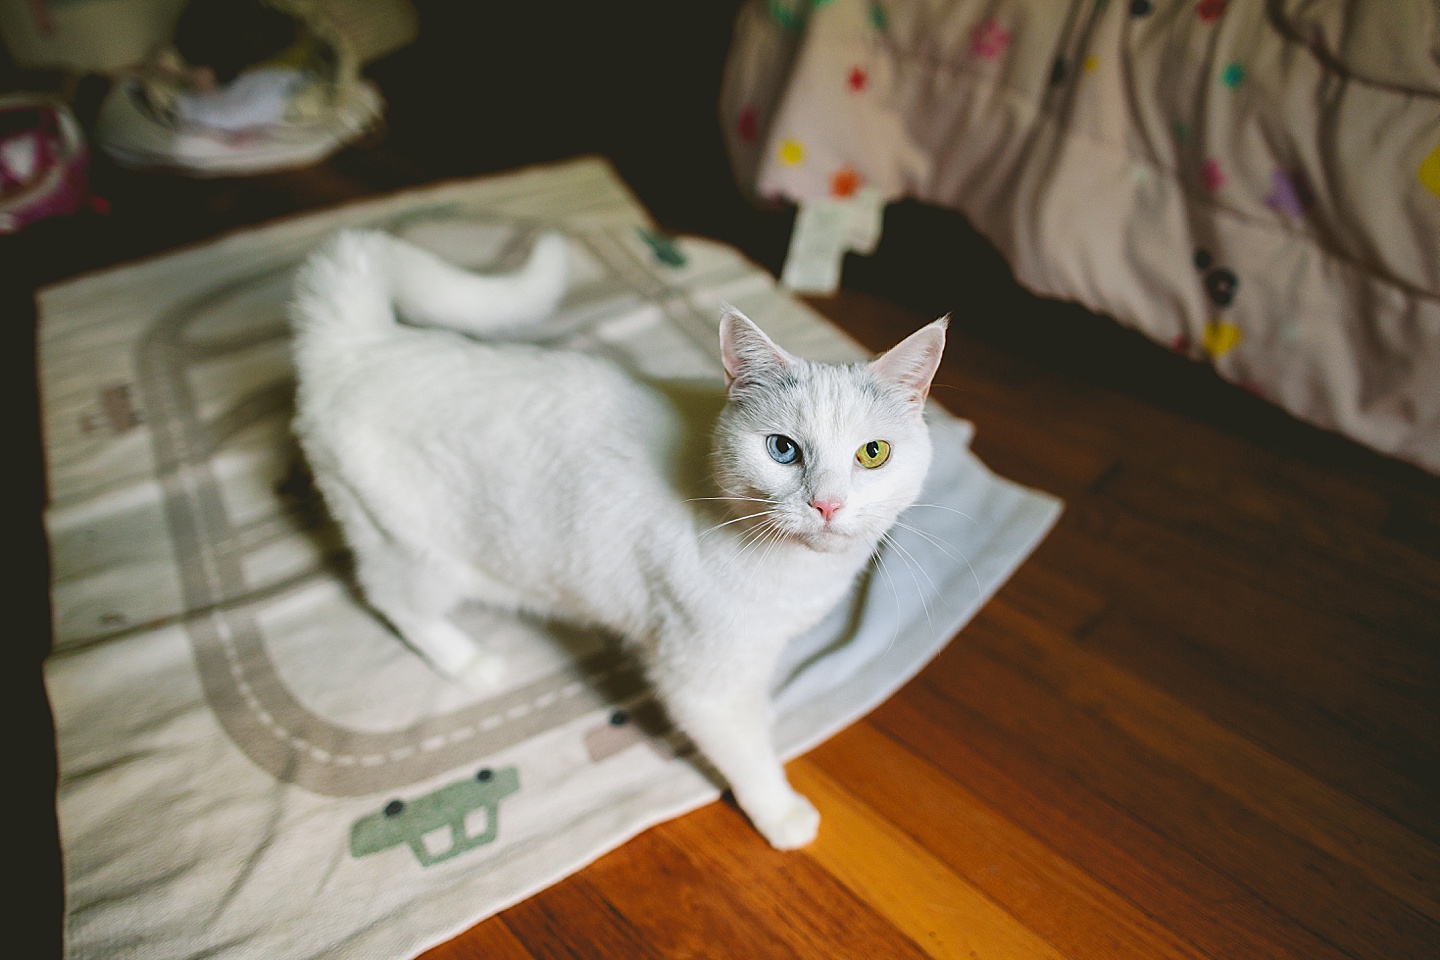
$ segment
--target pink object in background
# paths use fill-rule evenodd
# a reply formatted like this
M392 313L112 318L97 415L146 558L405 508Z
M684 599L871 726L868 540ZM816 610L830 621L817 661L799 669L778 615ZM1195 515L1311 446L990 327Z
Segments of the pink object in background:
M36 221L52 216L74 213L84 204L87 192L88 151L82 131L70 110L63 103L38 95L14 94L0 97L0 233L13 233Z

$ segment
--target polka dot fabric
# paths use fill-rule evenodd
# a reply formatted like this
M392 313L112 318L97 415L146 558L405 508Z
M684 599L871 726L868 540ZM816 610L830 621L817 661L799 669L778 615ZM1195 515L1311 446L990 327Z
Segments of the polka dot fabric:
M1440 7L1417 0L1399 1L1385 23L1349 24L1344 4L1281 0L1263 4L1204 0L833 0L807 6L793 31L766 15L766 3L742 9L726 73L722 110L730 115L729 146L739 177L759 195L796 201L846 197L862 186L890 199L913 198L961 211L1003 251L1022 283L1042 293L1077 300L1186 353L1304 418L1440 472L1440 225L1440 67L1427 52L1440 48ZM758 104L753 127L738 125L745 103ZM1206 250L1214 266L1198 271L1195 250Z

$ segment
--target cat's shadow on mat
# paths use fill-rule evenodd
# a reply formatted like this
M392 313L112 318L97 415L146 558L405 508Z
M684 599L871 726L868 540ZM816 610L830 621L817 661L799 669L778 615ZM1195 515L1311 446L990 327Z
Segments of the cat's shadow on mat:
M604 719L626 747L641 743L663 758L685 758L721 792L726 803L739 808L725 779L673 722L646 682L644 695L636 699L633 677L644 674L642 662L620 638L598 629L552 620L545 621L522 614L509 614L543 624L546 633L563 656L574 657L598 640L613 659L615 668L587 678L585 682L600 699L616 705ZM343 543L339 526L328 511L301 448L291 438L282 459L288 466L273 488L291 516L296 530L314 541L324 569L340 583L350 599L394 633L393 628L367 602L354 574L354 555ZM690 436L707 443L714 423L726 401L725 387L717 381L644 378L653 388L667 396L691 426ZM675 479L682 489L693 489L708 472L709 447L698 445L674 458ZM850 612L852 619L859 616L858 609ZM405 643L397 632L396 641Z
M599 698L617 705L608 718L610 725L632 731L662 755L695 757L693 744L679 732L646 687L646 694L637 702L632 678L643 673L641 661L619 638L597 628L583 627L556 620L542 620L522 614L506 614L544 625L544 633L563 657L576 658L581 651L600 644L613 659L613 667L586 679L586 683ZM344 545L338 524L328 512L303 453L292 441L285 454L286 471L273 487L299 533L313 540L322 561L322 570L338 581L351 600L382 624L403 644L404 640L367 602L355 576L353 553ZM713 417L724 401L723 389L714 384L673 382L663 388L682 400L697 418ZM719 788L724 786L723 778L702 762L701 769ZM704 470L703 462L695 466L697 473ZM416 658L424 658L411 648Z

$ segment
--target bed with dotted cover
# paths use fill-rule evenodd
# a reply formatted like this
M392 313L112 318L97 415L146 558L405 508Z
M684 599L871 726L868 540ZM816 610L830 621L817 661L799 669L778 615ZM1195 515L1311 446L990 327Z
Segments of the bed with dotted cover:
M1020 283L1043 295L1077 301L1200 361L1299 417L1440 473L1440 5L1431 0L1044 0L752 0L740 10L720 105L732 162L742 184L759 196L808 204L841 202L864 191L883 200L910 198L960 211L1006 256Z

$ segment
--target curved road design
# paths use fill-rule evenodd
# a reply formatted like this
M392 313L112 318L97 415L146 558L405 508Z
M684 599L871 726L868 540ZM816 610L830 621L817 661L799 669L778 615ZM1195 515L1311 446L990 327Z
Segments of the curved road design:
M243 368L247 355L284 349L285 323L274 311L207 337L200 325L208 317L225 316L259 288L288 284L289 269L275 269L243 277L205 293L160 317L138 345L138 389L151 438L186 611L185 622L207 701L230 739L257 765L279 779L325 795L356 796L401 788L477 761L569 721L620 703L633 704L647 696L638 667L607 645L605 650L525 685L401 729L376 731L345 728L309 710L288 688L270 656L259 617L267 602L340 574L324 565L264 584L245 565L246 557L282 538L317 538L278 492L264 522L236 523L227 513L217 461L248 430L269 420L278 436L288 437L292 390L286 362L264 383L246 382L242 391L215 371ZM601 269L602 279L577 283L555 320L536 332L544 339L615 353L613 345L588 333L649 303L693 346L694 364L713 364L713 323L690 309L680 288L663 282L664 263L644 261L645 245L616 231L571 235ZM489 269L503 269L523 255L533 230L522 226ZM426 220L410 215L404 229Z

